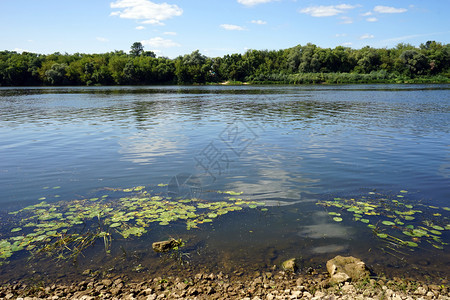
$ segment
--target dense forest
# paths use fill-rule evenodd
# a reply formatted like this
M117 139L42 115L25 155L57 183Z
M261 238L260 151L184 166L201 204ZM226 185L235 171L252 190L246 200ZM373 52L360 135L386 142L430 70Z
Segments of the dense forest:
M450 82L450 44L429 41L417 47L407 44L400 44L391 49L365 47L361 49L355 49L339 46L335 48L321 48L313 44L301 45L282 50L249 50L243 54L235 54L212 58L202 55L198 50L186 55L171 59L164 57L158 57L151 51L145 51L141 43L137 42L132 45L129 53L118 51L101 54L65 54L57 53L46 55L24 52L0 51L0 86L67 85L143 85L166 84L200 84L230 82L271 83L291 84L324 83L429 82Z

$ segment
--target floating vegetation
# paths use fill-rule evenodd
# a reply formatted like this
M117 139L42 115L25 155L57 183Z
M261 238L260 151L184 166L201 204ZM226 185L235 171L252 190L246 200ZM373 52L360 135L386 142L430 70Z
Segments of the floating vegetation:
M165 226L175 222L184 222L187 229L198 228L200 224L211 223L216 218L227 213L241 210L245 207L254 208L264 205L263 203L228 197L241 195L242 192L225 191L217 193L226 195L222 201L209 202L201 199L186 199L176 200L156 194L150 194L143 185L131 188L121 189L106 188L111 192L121 194L114 197L105 195L98 197L50 203L44 201L8 214L16 216L19 221L11 225L6 234L0 235L0 265L6 262L14 253L22 250L31 252L32 255L46 253L61 259L71 258L76 259L79 254L98 240L102 240L107 254L113 238L128 238L145 234L150 226Z
M396 195L394 199L389 199L373 192L369 192L369 196L364 196L359 199L347 199L335 198L330 201L320 201L316 204L329 208L339 210L327 212L335 222L341 222L345 217L354 221L362 223L373 231L374 235L389 244L388 248L396 251L395 248L406 247L411 250L422 245L430 245L437 249L443 249L448 243L444 242L442 238L443 231L450 230L448 214L444 211L449 211L448 207L443 207L429 206L422 204L413 205L405 202L401 202L399 198L406 200L407 190L400 190L401 195Z

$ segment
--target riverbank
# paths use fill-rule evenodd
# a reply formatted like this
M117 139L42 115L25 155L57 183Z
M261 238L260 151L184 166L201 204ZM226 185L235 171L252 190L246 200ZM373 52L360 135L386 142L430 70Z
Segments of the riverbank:
M434 284L427 284L407 278L387 278L383 276L373 276L369 279L356 283L347 282L339 284L329 284L329 274L315 270L310 270L305 274L287 272L279 270L275 270L268 272L257 272L252 275L245 275L240 272L234 272L230 274L210 273L185 274L178 276L130 279L125 276L98 277L90 272L85 272L85 280L77 282L42 285L38 284L13 283L3 284L0 288L0 299L148 299L302 299L450 299L450 290L448 282L444 279Z

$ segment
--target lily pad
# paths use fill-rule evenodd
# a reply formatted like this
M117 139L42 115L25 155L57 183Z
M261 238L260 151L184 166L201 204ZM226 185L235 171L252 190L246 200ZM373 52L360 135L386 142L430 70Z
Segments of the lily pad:
M414 242L410 241L405 242L406 245L412 247L418 247L418 244Z
M434 228L433 229L442 231L445 229L443 227L436 225L434 225L430 227Z
M412 229L412 234L417 237L421 237L427 235L427 232L423 230L419 229L414 229L413 231Z
M329 215L339 216L342 214L335 212L328 212Z
M441 235L442 233L440 231L436 230L430 230L430 233L437 235Z
M391 226L395 225L395 223L390 221L382 221L382 224L389 226Z
M341 222L343 219L340 217L335 217L332 219L336 222Z
M121 232L121 233L124 238L128 238L131 235L140 236L144 233L146 232L145 228L139 227L131 227L127 229Z

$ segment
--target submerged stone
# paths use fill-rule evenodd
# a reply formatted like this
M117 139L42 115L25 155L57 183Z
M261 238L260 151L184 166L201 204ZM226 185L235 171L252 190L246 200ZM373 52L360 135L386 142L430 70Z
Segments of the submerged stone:
M166 241L154 242L152 245L152 249L156 252L166 252L178 247L182 245L182 241L180 240L171 239Z

